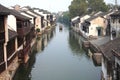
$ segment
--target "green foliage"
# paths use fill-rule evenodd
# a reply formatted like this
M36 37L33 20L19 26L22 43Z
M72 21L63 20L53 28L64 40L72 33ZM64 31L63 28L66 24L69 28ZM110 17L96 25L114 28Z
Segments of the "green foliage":
M64 11L60 17L59 15L58 22L59 22L63 23L67 25L70 25L70 21L69 12L67 10L65 13Z
M72 18L76 16L81 16L87 13L98 12L96 11L101 11L105 12L108 11L108 7L103 0L73 0L71 3L70 7L69 5L70 18Z
M40 29L38 28L37 27L36 32L40 32Z
M105 0L87 0L88 2L88 7L91 8L92 13L94 10L95 12L100 11L106 12L108 9L108 7L104 1Z
M85 0L74 0L70 3L72 4L69 6L70 17L73 18L71 17L79 16L86 13L87 8L87 4Z
M108 8L110 9L114 9L115 6L112 4L107 4Z

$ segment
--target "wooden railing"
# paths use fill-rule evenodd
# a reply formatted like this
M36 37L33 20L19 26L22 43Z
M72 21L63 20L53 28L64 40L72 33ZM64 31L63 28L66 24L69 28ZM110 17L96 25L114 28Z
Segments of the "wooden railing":
M23 36L29 33L30 31L30 27L24 27L20 28L17 28L17 31L19 36Z
M4 61L4 54L3 50L0 50L1 51L0 56L0 63Z
M24 54L28 54L30 51L30 45L26 45L28 46L25 46L23 52L24 50Z
M14 59L15 59L17 55L17 51L8 61L7 59L7 65L9 66Z
M5 62L2 62L0 65L0 73L2 73L5 69Z

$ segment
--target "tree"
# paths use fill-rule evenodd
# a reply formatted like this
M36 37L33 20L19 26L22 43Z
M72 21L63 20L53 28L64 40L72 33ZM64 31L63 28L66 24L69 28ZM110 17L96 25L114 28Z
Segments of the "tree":
M114 9L115 7L115 5L111 4L107 4L108 8L110 9Z
M87 0L88 4L88 8L90 8L92 12L95 11L95 12L99 11L103 11L104 12L108 11L108 7L104 1L105 0Z
M74 0L70 3L72 4L69 6L70 17L72 18L76 16L80 16L85 13L86 13L87 8L87 4L85 0Z
M63 24L70 25L70 20L69 13L70 12L66 11L62 13L62 15L58 17L58 22L65 23Z
M70 3L72 4L69 6L70 17L72 18L76 16L80 16L86 14L86 13L90 13L94 12L101 11L105 12L108 11L108 7L104 1L102 0L74 0Z

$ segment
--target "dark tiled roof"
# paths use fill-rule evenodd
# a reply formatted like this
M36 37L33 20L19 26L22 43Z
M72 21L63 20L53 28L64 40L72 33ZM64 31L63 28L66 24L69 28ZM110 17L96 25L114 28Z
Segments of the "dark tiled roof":
M11 14L15 16L20 19L27 20L31 19L27 17L22 15L17 11L9 9L0 4L0 14L5 15L7 15Z
M45 14L51 14L49 11L45 10L42 12Z
M16 32L12 30L8 29L9 39L13 39L14 38L18 35L17 32Z
M120 11L117 11L115 12L109 16L113 17L120 17Z
M89 21L88 22L93 20L97 18L98 17L104 18L102 14L101 15L93 16L85 20L85 21Z
M74 20L73 19L72 23L79 23L80 22L80 18L78 18Z
M2 5L0 3L0 14L2 15L6 15L10 14L10 10Z
M109 42L105 44L100 47L102 53L107 59L112 61L114 59L113 50L115 50L120 53L120 38L116 38L118 39L115 39L111 41L109 41Z
M42 17L43 16L34 11L35 10L40 8L32 8L28 6L23 7L29 9L25 11L29 11L37 15Z
M25 11L21 11L21 12L25 12L24 13L33 17L37 17L34 15L30 14Z
M113 51L113 55L114 55L120 59L120 45L115 49Z
M86 21L90 21L98 17L100 17L105 18L103 17L111 12L102 12L96 15L93 15L93 16L87 19L86 20Z
M93 20L94 19L98 17L99 16L93 16L89 18L84 21L88 21L88 22Z
M31 19L21 14L17 11L16 10L12 10L9 12L12 12L10 13L20 19L25 20L29 20Z
M44 13L45 14L51 14L49 11L37 8L33 8L33 10L39 10L39 11Z
M40 14L37 14L39 13L32 11L34 10L28 10L31 12L39 16L44 17Z

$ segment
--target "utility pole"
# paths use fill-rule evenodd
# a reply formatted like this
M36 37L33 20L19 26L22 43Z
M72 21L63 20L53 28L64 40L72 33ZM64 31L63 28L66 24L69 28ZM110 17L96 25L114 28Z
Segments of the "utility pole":
M117 10L117 0L115 0L115 10Z

